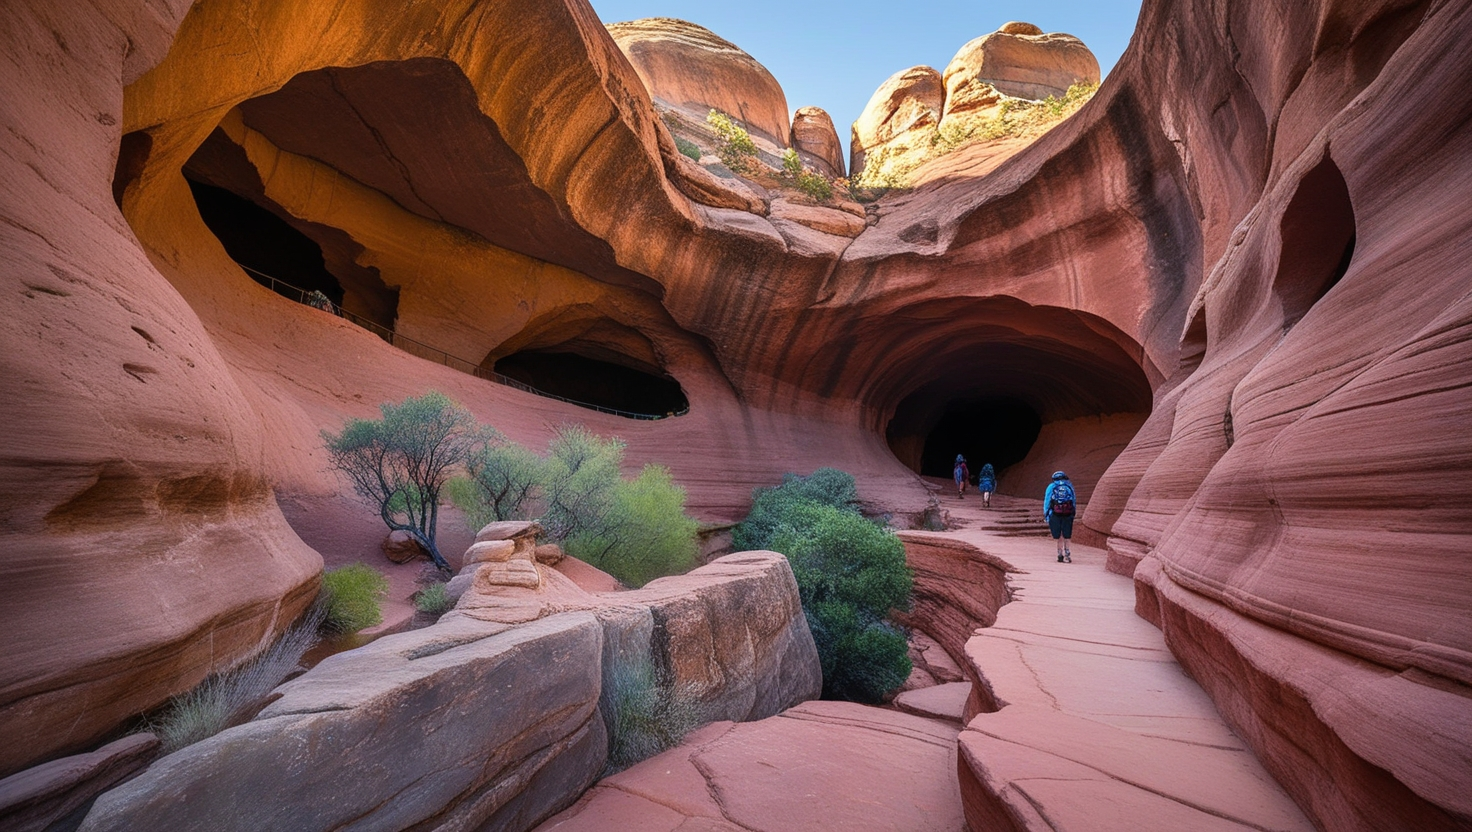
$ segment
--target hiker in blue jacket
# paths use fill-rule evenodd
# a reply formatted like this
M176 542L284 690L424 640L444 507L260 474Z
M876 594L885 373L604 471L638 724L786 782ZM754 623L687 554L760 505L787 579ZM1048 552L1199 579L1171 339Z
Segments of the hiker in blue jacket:
M1057 546L1057 560L1061 563L1071 563L1071 553L1069 546L1076 507L1076 493L1066 473L1058 470L1052 475L1052 480L1046 489L1043 501L1044 516Z
M993 491L995 491L996 477L992 464L986 463L982 467L979 473L978 477L977 490L982 494L985 509L990 507L990 498Z
M959 453L956 457L953 470L953 476L957 489L958 499L963 499L966 486L969 479L969 473L964 456Z

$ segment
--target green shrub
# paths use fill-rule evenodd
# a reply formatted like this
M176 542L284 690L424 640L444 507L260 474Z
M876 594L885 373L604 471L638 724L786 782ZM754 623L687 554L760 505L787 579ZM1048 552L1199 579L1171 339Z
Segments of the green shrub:
M446 583L434 583L417 592L414 597L414 603L417 610L430 615L440 615L452 608L455 602L449 597Z
M707 116L707 122L716 133L718 142L717 155L727 167L736 172L746 172L752 169L757 155L757 147L747 131L727 115L717 110L712 109Z
M699 162L703 154L700 149L694 142L679 136L674 137L676 146L679 152L694 161Z
M609 754L604 776L610 775L679 744L688 733L705 722L695 690L689 686L674 686L660 679L647 655L643 653L619 657L605 665L600 707L609 735Z
M817 645L824 678L824 697L876 703L905 681L911 671L906 634L885 618L892 609L908 609L912 580L901 541L892 532L858 514L856 489L852 476L829 467L806 478L788 474L781 486L755 491L752 513L735 530L734 538L737 549L767 548L787 555L797 582L804 612Z
M647 464L635 480L616 482L609 508L599 522L566 539L564 546L567 553L608 572L626 585L637 587L659 577L688 571L696 562L698 522L684 514L685 491L673 483L668 469Z
M457 478L447 485L447 493L451 500L466 513L474 529L493 521L529 519L545 475L545 464L541 457L522 445L512 442L490 429L485 429L486 441L468 455L466 462L467 478Z
M386 576L378 570L361 563L356 563L326 571L323 576L323 591L327 596L324 628L332 633L346 634L379 624L382 620L381 601L388 594L389 586Z
M798 153L794 148L787 148L782 155L782 160L783 174L787 177L794 180L802 173L804 168Z
M148 726L160 738L164 752L169 753L208 738L248 719L265 704L268 694L299 666L302 658L318 641L318 632L324 621L327 606L319 600L296 622L265 650L230 671L212 675L194 689L171 699L161 715Z
M826 202L832 199L833 193L832 185L826 178L819 174L804 170L797 175L796 185L801 192L813 199L820 202Z
M604 439L581 425L564 424L556 428L544 465L543 489L546 509L540 521L551 539L558 542L600 530L604 519L613 508L625 444L617 438Z
M758 489L753 492L753 505L746 519L735 527L733 534L733 543L738 550L768 549L779 525L783 524L785 514L799 504L813 502L856 513L858 501L856 484L852 475L837 469L824 467L805 477L790 473L784 475L783 483L777 487Z

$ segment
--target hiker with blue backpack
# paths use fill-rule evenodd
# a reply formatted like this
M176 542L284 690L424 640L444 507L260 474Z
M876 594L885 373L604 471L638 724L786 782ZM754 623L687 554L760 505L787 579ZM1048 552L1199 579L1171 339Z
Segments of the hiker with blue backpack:
M957 488L958 499L964 499L964 492L969 480L969 473L964 456L959 453L956 457L953 470L953 478Z
M1043 501L1044 514L1051 534L1057 545L1057 560L1061 563L1071 563L1071 552L1069 548L1074 517L1076 512L1076 494L1074 488L1065 472L1057 471L1052 475L1052 480L1046 489Z
M996 477L992 464L987 463L982 466L978 476L977 489L980 492L983 499L985 508L989 508L991 495L995 491Z

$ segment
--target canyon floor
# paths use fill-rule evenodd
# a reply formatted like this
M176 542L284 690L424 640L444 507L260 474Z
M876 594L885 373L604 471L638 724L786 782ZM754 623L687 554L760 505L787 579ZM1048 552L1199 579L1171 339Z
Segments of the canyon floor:
M977 630L967 645L967 659L1002 707L961 725L960 699L936 687L934 717L836 702L805 703L778 716L748 724L717 723L695 732L683 745L600 782L578 804L542 825L541 832L624 829L655 830L963 830L962 800L974 801L1003 828L1012 828L1000 812L1002 802L1029 821L1027 828L1061 830L1310 830L1314 827L1222 719L1208 697L1171 656L1160 631L1136 614L1133 581L1104 570L1104 551L1074 543L1072 564L1057 563L1053 543L1038 527L1038 501L996 496L990 510L974 495L942 498L954 528L932 535L961 541L1003 559L1019 571L1008 579L1013 596L992 627ZM978 792L956 784L958 748L984 782Z

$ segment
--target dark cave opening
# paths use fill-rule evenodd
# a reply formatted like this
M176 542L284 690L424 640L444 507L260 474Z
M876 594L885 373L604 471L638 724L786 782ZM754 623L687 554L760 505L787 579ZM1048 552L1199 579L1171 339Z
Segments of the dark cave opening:
M673 379L607 361L591 358L571 352L524 350L497 360L494 365L495 371L539 390L582 403L630 413L657 416L681 413L688 409L689 403L679 383Z
M956 454L964 455L973 474L978 473L984 463L990 463L998 471L1023 460L1037 439L1042 427L1042 419L1033 408L1016 398L988 398L954 400L946 404L938 421L925 438L920 463L920 473L927 476L950 478Z
M209 229L220 241L229 256L238 264L309 291L321 291L335 304L341 304L345 293L338 281L326 267L322 251L319 245L270 211L225 189L188 180L201 217ZM282 292L286 296L298 299L294 293Z
M1356 217L1346 180L1328 153L1301 181L1281 220L1281 254L1273 289L1283 307L1283 327L1285 331L1296 323L1344 277L1352 264L1356 243Z

